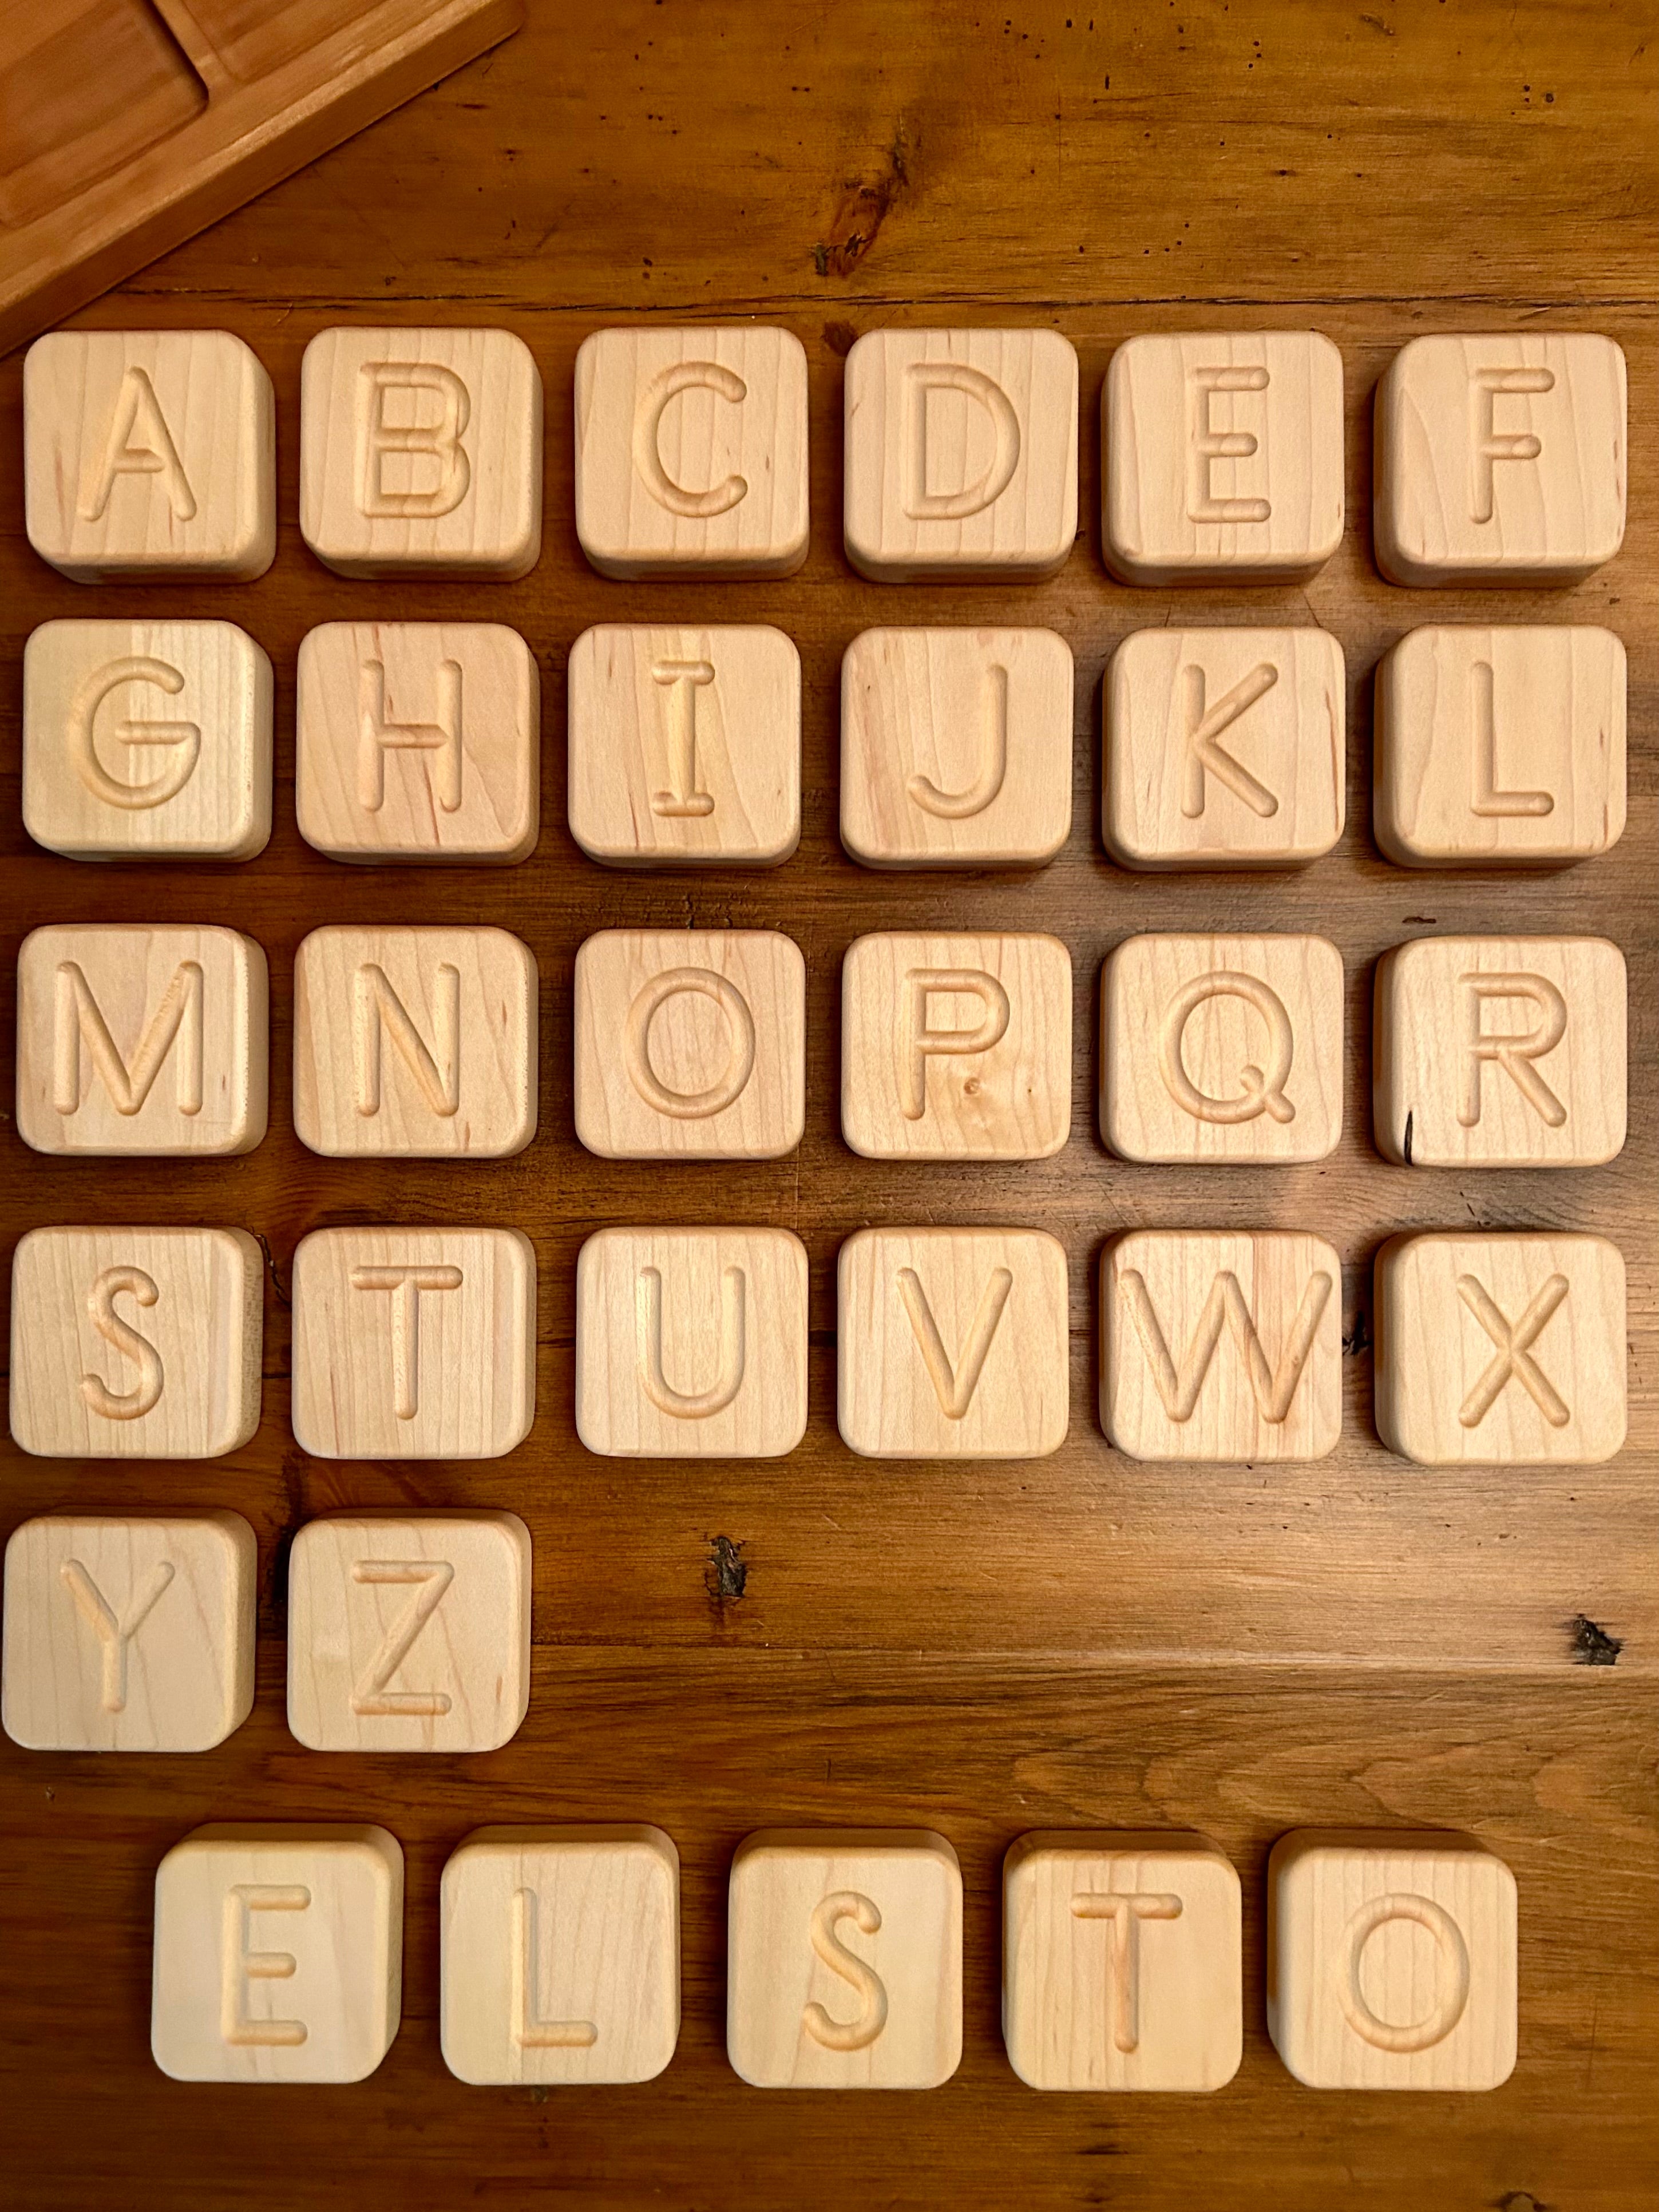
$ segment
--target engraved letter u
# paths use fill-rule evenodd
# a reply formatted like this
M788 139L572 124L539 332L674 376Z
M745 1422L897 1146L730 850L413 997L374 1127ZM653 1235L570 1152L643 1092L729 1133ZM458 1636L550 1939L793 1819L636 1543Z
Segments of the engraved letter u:
M701 1390L682 1391L671 1385L664 1373L662 1279L659 1269L648 1266L641 1270L635 1293L640 1371L646 1394L660 1412L682 1419L700 1419L719 1413L732 1402L743 1384L746 1355L746 1282L744 1270L735 1266L726 1267L721 1275L719 1364L713 1383Z

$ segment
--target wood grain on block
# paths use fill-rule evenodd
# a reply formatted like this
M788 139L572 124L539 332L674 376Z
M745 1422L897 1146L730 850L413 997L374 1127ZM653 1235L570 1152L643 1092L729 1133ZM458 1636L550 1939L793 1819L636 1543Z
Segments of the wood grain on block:
M404 1860L395 1838L380 1826L214 1825L198 1829L168 1850L156 1871L150 2048L161 2070L178 2080L240 2082L347 2082L362 2080L380 2065L397 2033L401 2013Z
M679 1859L674 1843L661 1830L645 1825L485 1827L465 1838L444 1867L441 1887L441 2046L447 2067L464 2082L500 2085L635 2083L655 2078L673 2057L680 2027Z
M775 1228L613 1228L590 1235L579 1253L576 1285L575 1420L587 1449L604 1455L659 1458L773 1458L792 1452L805 1433L807 1407L807 1254L793 1232Z
M538 975L534 953L512 933L491 927L371 928L331 926L316 929L302 940L295 957L294 1114L296 1133L311 1151L328 1157L505 1157L523 1150L537 1132Z
M1382 1440L1395 1454L1425 1466L1600 1463L1619 1453L1626 1435L1626 1285L1624 1258L1616 1246L1597 1235L1466 1231L1402 1235L1383 1244L1376 1261L1376 1417Z
M957 2070L962 2046L962 1878L956 1852L945 1838L926 1830L799 1830L763 1831L746 1838L734 1856L730 1879L726 2052L743 2080L760 2087L916 2089L939 2087Z
M1137 1231L1118 1237L1107 1249L1101 1263L1101 1422L1109 1441L1135 1460L1243 1462L1317 1460L1333 1450L1340 1437L1342 1414L1340 1262L1333 1247L1316 1236L1285 1231Z
M1270 582L1305 580L1324 565L1340 543L1344 524L1343 379L1341 356L1334 343L1316 331L1237 331L1141 335L1127 339L1113 354L1103 390L1103 554L1108 568L1122 581L1142 585Z
M842 1127L846 1143L866 1158L929 1159L1046 1158L1062 1148L1070 1132L1073 971L1067 948L1051 935L1011 933L979 935L876 933L854 939L842 966Z
M1378 565L1389 581L1407 586L1561 584L1585 577L1619 550L1626 526L1626 375L1624 352L1613 340L1593 333L1516 330L1498 334L1421 336L1401 347L1377 386L1375 405L1374 542Z
M6 1547L3 1677L4 1729L16 1743L33 1750L186 1753L210 1750L239 1728L252 1709L254 1690L257 1547L252 1527L234 1511L216 1510L162 1516L48 1516L24 1522Z
M843 1442L861 1455L890 1459L1032 1458L1055 1451L1067 1434L1069 1389L1068 1283L1065 1249L1054 1237L1035 1229L883 1229L861 1230L842 1244L838 1260L837 1422Z
M807 369L805 349L792 331L760 325L608 329L591 333L577 352L574 385L576 526L583 552L600 574L625 578L710 573L736 577L792 574L805 559L808 542Z
M1287 1834L1273 1847L1268 1869L1267 2022L1279 2056L1297 2081L1315 2088L1449 2092L1492 2089L1508 2079L1515 2065L1517 2039L1517 1898L1510 1868L1468 1836L1444 1832L1304 1831Z
M853 641L842 660L840 836L849 854L867 866L896 869L1039 866L1056 857L1071 827L1073 661L1066 641L1050 630L939 628L866 629Z
M1054 1831L1020 1836L1004 1859L1002 2028L1011 2065L1034 2089L1079 2091L1214 2091L1234 2078L1243 2049L1241 1881L1231 1861L1201 1837L1178 1832L1115 1833Z

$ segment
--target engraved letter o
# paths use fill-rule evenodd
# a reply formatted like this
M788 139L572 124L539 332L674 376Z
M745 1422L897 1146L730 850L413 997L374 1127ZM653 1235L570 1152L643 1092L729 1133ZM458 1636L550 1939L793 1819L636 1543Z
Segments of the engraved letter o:
M1336 1988L1344 2013L1354 2033L1376 2049L1407 2055L1434 2047L1453 2031L1465 2009L1469 1994L1470 1968L1467 1946L1455 1920L1435 1901L1415 1893L1391 1893L1370 1899L1353 1914L1343 1933L1337 1960ZM1425 1929L1436 1941L1439 1969L1437 2000L1421 2021L1397 2024L1382 2020L1368 2004L1360 1985L1361 1964L1366 1944L1382 1926L1396 1920L1409 1920Z
M676 1119L692 1120L709 1118L732 1104L745 1089L753 1068L756 1044L753 1018L743 994L725 978L708 969L684 967L662 972L645 986L635 998L626 1018L624 1048L627 1067L635 1091L655 1111ZM650 1027L659 1009L671 999L687 993L711 999L725 1017L731 1043L730 1059L719 1082L698 1092L683 1092L665 1086L650 1063Z

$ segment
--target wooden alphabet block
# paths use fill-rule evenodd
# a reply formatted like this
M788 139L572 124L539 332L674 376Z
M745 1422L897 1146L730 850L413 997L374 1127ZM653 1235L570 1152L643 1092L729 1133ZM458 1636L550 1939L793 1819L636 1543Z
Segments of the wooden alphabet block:
M1605 939L1519 938L1424 938L1391 950L1377 963L1374 1024L1374 1112L1377 1147L1390 1159L1417 1167L1581 1166L1605 1164L1622 1150L1626 1129L1626 969L1623 952Z
M575 497L578 539L591 564L604 575L628 578L709 573L749 577L790 575L805 561L808 540L807 373L805 349L792 331L754 325L609 329L591 333L578 351L575 370Z
M773 1458L792 1452L805 1432L807 1407L807 1255L799 1239L788 1231L762 1228L614 1228L589 1236L577 1259L575 1426L586 1449L602 1455L659 1458Z
M1035 580L1059 571L1077 538L1079 366L1072 342L1053 329L889 329L867 333L854 344L845 362L844 538L848 559L863 574L879 582L979 576Z
M1135 1460L1245 1463L1320 1459L1334 1449L1341 1427L1341 1274L1337 1253L1322 1238L1300 1233L1144 1231L1121 1236L1109 1246L1102 1260L1100 1419L1109 1441Z
M338 623L315 627L302 640L298 655L295 805L300 833L313 848L337 860L364 863L417 861L514 864L533 851L539 829L539 676L528 645L515 629L489 623Z
M852 857L875 868L1032 867L1049 862L1063 846L1071 827L1073 663L1069 645L1049 629L937 629L864 630L848 648L842 664L841 836Z
M930 2089L948 2080L959 2064L962 2039L962 1879L956 1853L945 1838L926 1830L805 1830L763 1831L747 1838L734 1856L730 1878L726 2051L735 2072L756 2087Z
M1004 1869L1003 2032L1011 2064L1022 2081L1036 2089L1085 2091L1214 2091L1232 2079L1243 2057L1242 1885L1231 1862L1201 1837L1181 1833L1092 1833L1060 1831L1027 1833L1009 1848Z
M251 1152L266 1133L268 1103L268 972L264 952L252 939L225 927L89 924L44 926L27 937L18 953L17 1124L19 1135L34 1150L60 1156L225 1157Z
M509 2085L635 2083L655 2078L673 2057L680 2026L679 1859L673 1842L657 1827L639 1826L485 1827L468 1837L446 1863L441 1885L441 2044L446 2065L464 2082Z
M256 1541L250 1525L235 1512L222 1510L164 1516L51 1516L24 1522L6 1545L3 1676L4 1732L21 1746L35 1750L191 1753L211 1749L240 1727L252 1708L254 1692Z
M848 950L842 969L842 1123L847 1145L866 1158L930 1160L1045 1158L1060 1151L1070 1133L1072 983L1070 953L1058 939L1041 934L933 935L878 933L857 939Z
M1601 1236L1471 1231L1404 1235L1384 1243L1376 1260L1376 1418L1387 1449L1420 1465L1597 1464L1617 1455L1626 1432L1626 1286L1623 1255Z
M512 580L535 567L541 544L543 402L540 376L527 346L512 331L491 328L349 327L323 330L306 347L301 370L301 528L307 544L325 564L345 576L374 577L418 570L432 574Z
M670 629L604 625L586 630L572 647L568 666L568 812L571 833L590 858L616 866L775 866L795 852L800 833L800 660L796 647L781 631L766 626Z
M1343 965L1336 948L1321 937L1287 935L1249 937L1146 935L1126 939L1109 957L1103 969L1100 1125L1104 1141L1120 1158L1143 1162L1297 1162L1327 1158L1340 1139L1343 1113Z
M1613 341L1594 333L1526 331L1485 335L1433 335L1412 339L1396 355L1376 390L1374 544L1378 565L1389 581L1405 586L1561 584L1581 579L1617 553L1625 532L1626 473L1626 376L1624 353Z
M1121 866L1139 870L1289 867L1305 864L1332 850L1342 834L1346 812L1346 678L1341 645L1323 629L1305 628L1147 629L1131 634L1111 657L1103 688L1104 767L1102 834L1108 850Z
M793 939L777 932L708 930L660 932L614 930L587 938L577 953L574 982L574 1114L578 1138L592 1153L611 1158L770 1158L793 1152L804 1133L805 1080L805 971L803 956Z
M1626 822L1626 655L1621 641L1607 629L1587 625L1430 626L1408 632L1379 664L1376 683L1375 829L1379 846L1397 866L1417 868L1562 865L1604 853L1618 842Z
M293 1428L301 1447L318 1457L363 1459L487 1459L509 1453L528 1435L534 1414L536 1266L533 1247L518 1231L476 1227L432 1229L378 1227L321 1230L303 1238L295 1251L293 1271Z
M297 948L295 972L294 1116L296 1133L308 1149L327 1157L506 1157L525 1149L537 1127L538 971L530 948L511 933L492 927L368 928L330 926L313 931Z
M240 2082L350 2082L372 2075L396 2038L401 2012L404 1862L397 1840L379 1826L213 1825L197 1829L167 1853L156 1875L151 2045L156 2064L175 2080Z
M26 1451L46 1456L106 1459L205 1459L239 1449L256 1431L260 1413L264 1265L258 1244L244 1231L225 1228L58 1227L30 1231L19 1241L13 1260L10 1422L13 1438Z
M66 575L86 583L146 576L247 580L263 574L274 559L276 539L274 396L270 377L248 346L228 331L54 331L34 341L24 362L25 499L27 535L37 553Z
M1103 388L1103 552L1107 568L1122 582L1141 585L1290 582L1311 577L1336 551L1344 529L1343 367L1337 346L1318 331L1235 331L1220 333L1142 334L1117 347Z
M1517 1906L1515 1879L1509 1867L1469 1837L1443 1832L1304 1831L1280 1838L1269 1861L1267 2023L1280 2059L1299 2082L1317 2088L1448 2092L1491 2089L1507 2081L1515 2065L1517 2035Z
M1051 1234L1030 1229L916 1229L861 1230L842 1244L838 1262L837 1418L842 1441L862 1455L886 1459L1032 1458L1056 1450L1067 1434L1069 1389L1068 1281L1065 1249Z

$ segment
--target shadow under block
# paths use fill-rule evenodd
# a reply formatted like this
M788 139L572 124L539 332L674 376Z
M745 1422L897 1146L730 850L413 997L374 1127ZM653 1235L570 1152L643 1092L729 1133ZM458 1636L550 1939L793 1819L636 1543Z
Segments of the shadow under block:
M729 1888L727 2052L734 2070L752 2087L825 2089L921 2089L939 2087L957 2069L962 2047L962 1879L956 1852L945 1838L927 1830L769 1830L748 1837L733 1856Z
M479 1753L497 1748L514 1735L527 1712L531 1655L532 1544L528 1528L511 1511L333 1515L305 1523L294 1538L288 1573L287 1723L299 1743L319 1752Z
M300 645L297 673L295 809L301 835L317 850L343 862L517 863L533 850L539 830L539 675L529 647L517 630L491 623L341 622L312 629Z
M1284 1836L1273 1850L1268 1868L1267 2024L1280 2059L1300 2082L1313 2088L1449 2092L1492 2089L1508 2079L1515 2065L1517 2039L1517 1899L1511 1869L1471 1838L1449 1832L1304 1831Z
M252 1528L235 1512L217 1510L167 1516L51 1516L23 1522L6 1547L3 1676L4 1729L13 1741L32 1750L189 1753L210 1750L241 1726L254 1697L257 1547Z
M1031 2088L1060 2091L1214 2091L1233 2079L1243 2057L1242 1885L1231 1862L1201 1837L1178 1832L1118 1833L1056 1831L1030 1833L1017 1839L1005 1859L1002 2023L1011 2066Z
M161 2070L177 2080L234 2082L352 2082L377 2069L397 2034L401 2012L404 1864L401 1846L381 1827L324 1825L211 1826L193 1831L165 1855L156 1873L151 2037L152 2053Z
M542 513L543 395L540 376L527 347L514 332L492 327L349 327L325 329L307 345L302 362L300 520L302 537L319 561L344 576L376 577L416 571L439 576L511 580L527 574L540 556Z
M977 577L1036 581L1062 567L1078 535L1079 360L1071 341L1052 329L893 329L866 333L852 346L845 363L844 538L847 558L860 573L877 581L946 580Z
M1117 347L1102 389L1103 554L1107 568L1123 582L1147 586L1297 581L1311 577L1337 550L1344 528L1343 371L1338 347L1318 331L1235 331L1219 333L1142 334Z
M1587 575L1618 552L1626 526L1626 377L1624 353L1612 339L1586 332L1516 331L1489 335L1436 335L1413 339L1397 353L1377 386L1375 404L1374 547L1379 568L1390 581L1407 586L1568 584Z
M1056 1450L1067 1432L1069 1393L1068 1283L1065 1248L1050 1234L1032 1229L864 1229L843 1242L838 1258L837 1422L843 1442L863 1456L898 1460L1034 1458Z
M775 1458L793 1451L805 1433L807 1409L808 1263L805 1248L791 1231L769 1228L641 1228L605 1229L587 1237L578 1256L576 1290L575 1416L578 1435L589 1450L601 1455L653 1458Z
M574 382L576 528L582 550L598 572L617 579L717 573L730 577L784 576L802 566L808 547L808 380L805 349L792 331L750 324L738 326L605 329L588 335L577 353Z
M328 1459L489 1459L511 1452L529 1433L534 1413L536 1261L530 1239L510 1229L374 1227L320 1230L301 1240L293 1265L293 1429L303 1450Z
M516 935L493 927L324 927L304 938L295 957L294 1119L300 1141L323 1157L501 1158L523 1151L537 1132L538 974L534 954Z
M1316 1236L1277 1231L1135 1231L1115 1239L1102 1258L1100 1419L1109 1442L1139 1461L1243 1463L1318 1459L1331 1452L1340 1437L1342 1410L1340 1262L1332 1246Z
M846 648L841 678L841 837L848 854L870 868L1038 867L1056 857L1071 828L1073 662L1066 641L1048 629L952 628L866 629Z
M1402 1235L1385 1243L1375 1261L1376 1422L1387 1449L1421 1466L1591 1464L1611 1459L1623 1446L1626 1428L1626 1293L1625 1262L1619 1249L1601 1236L1469 1231Z
M602 1826L496 1826L480 1829L465 1839L444 1867L441 1886L441 2047L449 2070L466 2083L500 2085L638 2083L658 2076L675 2055L681 2016L678 1853L668 1835L647 1825Z
M621 868L706 866L769 867L789 859L799 842L801 815L800 659L794 643L777 629L761 625L672 629L602 624L582 632L571 648L568 665L568 816L571 834L591 859Z
M1394 1161L1416 1167L1583 1167L1611 1161L1624 1147L1627 1115L1626 965L1620 948L1600 938L1422 938L1385 952L1376 969L1373 1032L1374 1118L1377 1148Z
M1057 939L1043 934L937 935L876 933L854 939L842 966L842 1123L845 1142L865 1158L928 1160L1039 1158L1058 1152L1070 1134L1073 979L1069 951Z
M1374 826L1379 847L1396 866L1417 868L1560 866L1606 853L1617 842L1626 825L1626 655L1621 641L1607 629L1588 625L1433 626L1412 630L1384 657L1376 672Z
M1343 1115L1343 966L1336 948L1319 937L1285 934L1249 937L1148 934L1125 939L1109 957L1103 968L1100 1126L1104 1142L1122 1159L1164 1164L1219 1162L1291 1163L1325 1158L1340 1140Z

